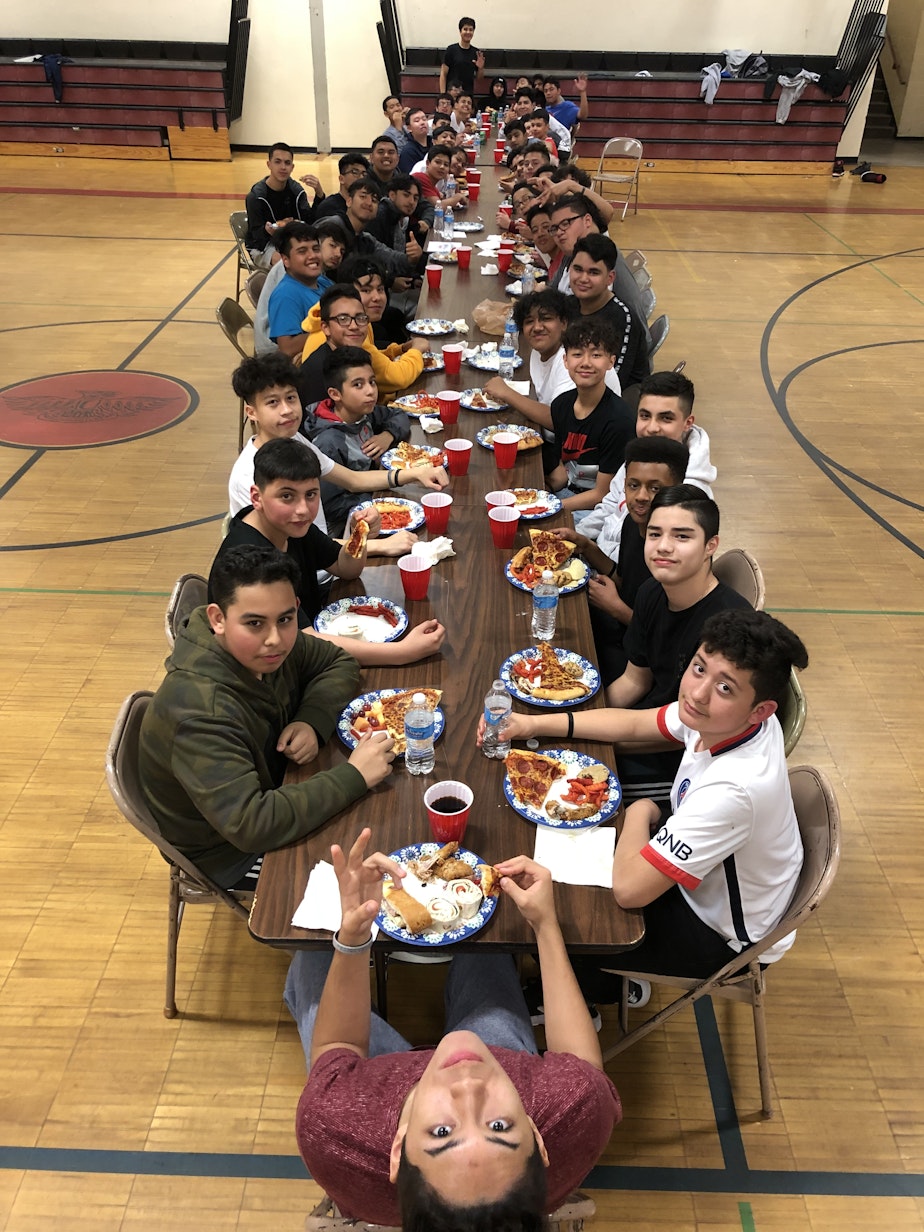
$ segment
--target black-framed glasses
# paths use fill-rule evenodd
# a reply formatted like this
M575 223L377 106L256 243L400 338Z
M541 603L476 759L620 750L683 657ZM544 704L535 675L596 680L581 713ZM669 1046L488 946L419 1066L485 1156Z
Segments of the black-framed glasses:
M330 320L336 322L340 327L345 328L351 324L355 324L359 326L365 326L369 324L370 320L369 316L364 313L359 313L355 315L351 315L346 313L340 313L331 317Z
M573 215L568 218L555 223L550 223L549 228L549 233L556 234L561 232L569 226L573 222L583 216L579 215Z

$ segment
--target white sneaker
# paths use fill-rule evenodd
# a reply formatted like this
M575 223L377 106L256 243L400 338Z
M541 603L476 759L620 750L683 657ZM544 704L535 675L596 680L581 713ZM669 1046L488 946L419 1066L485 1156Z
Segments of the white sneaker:
M628 985L628 1004L630 1008L642 1008L648 1004L651 996L651 985L649 981L630 979Z

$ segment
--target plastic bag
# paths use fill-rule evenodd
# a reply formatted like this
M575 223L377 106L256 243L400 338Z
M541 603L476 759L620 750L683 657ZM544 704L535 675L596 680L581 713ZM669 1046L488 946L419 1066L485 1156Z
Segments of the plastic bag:
M472 310L472 319L481 331L487 334L503 336L505 324L510 311L510 302L501 302L484 299Z

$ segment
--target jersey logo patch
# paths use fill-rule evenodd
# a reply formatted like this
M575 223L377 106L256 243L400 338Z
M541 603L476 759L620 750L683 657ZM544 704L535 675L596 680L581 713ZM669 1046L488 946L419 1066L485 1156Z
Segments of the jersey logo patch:
M679 786L677 799L678 805L682 802L690 786L690 779L686 777Z

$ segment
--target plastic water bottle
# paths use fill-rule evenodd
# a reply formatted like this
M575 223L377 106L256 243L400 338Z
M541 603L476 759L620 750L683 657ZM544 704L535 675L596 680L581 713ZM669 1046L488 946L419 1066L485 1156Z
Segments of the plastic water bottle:
M457 184L451 171L450 170L445 182L445 196L450 197L456 194L457 190Z
M439 239L444 238L444 212L442 202L438 201L435 206L434 211L434 217L433 232L435 237Z
M476 160L481 151L482 145L482 128L480 118L473 139L473 143L476 155Z
M544 570L541 581L533 587L533 611L531 623L531 635L537 641L549 642L554 636L559 593L552 570Z
M534 267L531 264L524 262L524 272L521 279L522 293L524 295L530 294L535 291L536 284Z
M405 714L404 726L406 743L405 764L408 772L414 775L424 775L432 772L435 764L434 745L435 722L433 712L427 705L425 695L417 692L413 697L411 706Z
M512 379L514 372L514 363L517 350L517 333L515 324L512 318L508 318L505 324L503 337L498 351L499 359L499 376L503 379L508 380Z
M448 241L452 240L455 226L454 219L454 213L452 207L446 207L444 213L444 227L445 239Z
M482 747L483 752L486 757L503 760L510 751L511 745L509 738L505 738L501 730L512 710L512 699L500 679L494 681L486 697L484 706L485 728Z

